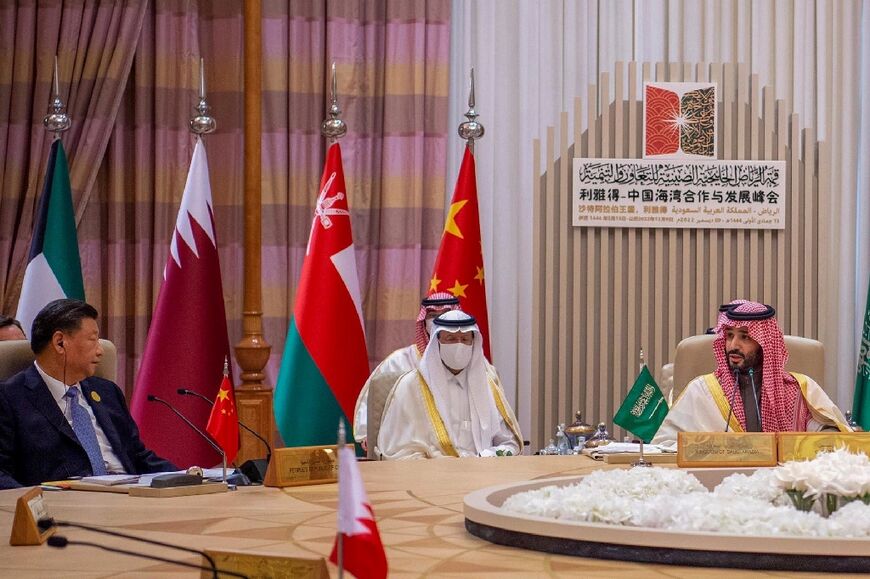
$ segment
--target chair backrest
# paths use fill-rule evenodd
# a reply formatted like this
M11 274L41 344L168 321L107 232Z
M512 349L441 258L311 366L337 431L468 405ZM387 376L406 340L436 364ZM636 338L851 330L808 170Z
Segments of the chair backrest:
M695 377L715 371L716 363L712 347L715 336L709 334L687 337L678 344L674 355L673 386L673 399L676 400L687 384ZM783 337L789 354L789 358L785 369L807 375L817 381L827 391L823 383L825 369L823 344L817 340L796 336L787 335Z
M4 381L25 369L34 361L34 355L30 347L30 342L26 340L0 341L0 382ZM96 376L115 382L117 370L117 351L113 343L107 340L100 339L103 350L103 355L96 369Z
M367 457L373 459L377 458L374 452L375 447L377 443L380 425L386 400L398 380L404 374L399 372L393 373L385 373L381 374L371 381L369 385L367 408L367 424L366 428L367 442Z

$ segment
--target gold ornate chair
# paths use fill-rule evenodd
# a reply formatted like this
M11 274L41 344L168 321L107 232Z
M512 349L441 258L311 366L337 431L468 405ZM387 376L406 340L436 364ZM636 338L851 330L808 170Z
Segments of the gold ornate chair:
M373 459L377 458L374 451L378 438L379 430L386 400L402 373L383 373L370 383L368 396L367 417L367 457Z

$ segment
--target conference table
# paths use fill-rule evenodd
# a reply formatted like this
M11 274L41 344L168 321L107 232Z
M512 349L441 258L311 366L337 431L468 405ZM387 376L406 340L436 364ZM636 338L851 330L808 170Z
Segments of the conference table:
M506 458L443 459L423 461L361 462L359 466L387 554L391 577L515 578L536 577L645 577L676 578L792 577L794 573L748 571L644 564L571 557L495 545L470 535L464 528L463 497L471 491L496 484L584 474L600 468L625 468L598 462L584 456L521 456ZM305 558L329 557L336 533L337 484L325 484L282 488L254 486L220 494L167 498L133 497L118 493L75 491L44 491L45 503L50 515L57 519L98 526L197 549L216 549ZM69 545L63 550L46 545L11 547L8 543L16 502L25 489L0 490L0 526L5 534L0 552L0 577L197 577L198 571L113 553L91 547ZM130 549L200 564L200 557L66 527L58 532L70 540L93 541L109 546ZM337 576L336 567L329 565L330 575ZM822 575L800 574L803 578Z

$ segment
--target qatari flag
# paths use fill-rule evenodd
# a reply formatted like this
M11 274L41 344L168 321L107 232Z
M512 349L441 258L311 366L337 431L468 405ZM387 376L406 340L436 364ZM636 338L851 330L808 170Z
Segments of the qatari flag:
M223 376L224 359L229 356L229 344L206 155L202 141L197 139L171 242L169 255L137 378L130 410L138 425L145 444L157 453L184 468L194 465L210 467L220 463L220 456L199 436L163 405L148 401L148 395L156 395L170 402L201 429L205 429L210 413L209 407L196 397L176 395L177 388L189 388L214 400Z

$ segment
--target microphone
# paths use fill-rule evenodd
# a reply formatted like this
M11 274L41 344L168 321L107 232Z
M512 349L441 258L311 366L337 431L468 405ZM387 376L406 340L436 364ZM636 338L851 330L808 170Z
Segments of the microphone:
M195 425L184 415L167 401L153 394L149 394L146 399L150 402L157 402L163 404L181 419L211 446L214 450L220 454L222 458L223 474L223 482L227 483L227 471L226 454L220 446L208 435Z
M755 403L759 426L759 427L763 433L763 425L762 416L760 412L760 408L757 394L754 379L754 369L750 368L748 371Z
M47 541L48 545L57 548L64 548L69 545L78 546L87 546L96 548L111 552L160 562L167 563L208 572L216 579L222 574L247 579L249 576L229 571L219 570L216 568L166 558L127 550L87 541L70 540L63 536L57 535L53 535Z
M128 539L162 547L174 549L200 555L208 561L213 571L217 571L216 563L210 555L203 551L151 539L144 538L113 530L105 529L88 525L65 521L60 521L50 517L38 520L37 525L42 533L54 527L66 527L77 528L92 532ZM66 546L67 539L61 536L64 545L52 545L61 547Z
M739 376L740 372L739 368L734 368L734 388L732 392L731 400L729 402L729 413L726 422L725 432L728 433L730 424L730 419L733 413L734 398L736 397L736 392L739 387Z
M264 480L266 471L271 458L272 450L270 445L267 440L240 420L238 420L239 426L243 428L263 443L268 451L265 459L259 459L249 460L239 466L239 470L248 476L252 482L261 482ZM180 395L190 395L198 398L213 406L214 402L202 394L192 390L184 388L179 388L176 392Z

